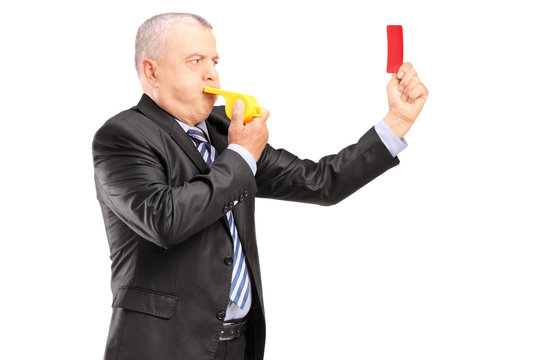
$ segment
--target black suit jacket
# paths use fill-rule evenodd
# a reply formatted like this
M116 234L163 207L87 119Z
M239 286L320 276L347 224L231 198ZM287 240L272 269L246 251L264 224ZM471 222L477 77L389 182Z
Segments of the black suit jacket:
M112 277L113 309L104 359L210 360L214 357L228 302L232 268L224 259L233 255L233 246L224 213L232 209L246 258L252 283L252 307L248 315L250 325L246 334L248 359L262 359L265 345L265 318L260 270L254 224L254 196L327 205L336 203L399 162L398 158L393 158L372 127L357 143L347 147L337 154L322 158L318 163L300 159L283 149L276 150L267 144L258 161L256 177L241 156L227 148L229 121L223 107L215 107L206 122L211 142L220 156L210 165L206 164L188 136L171 115L159 107L147 96L143 95L138 105L111 118L96 133L92 145L97 197L102 211L110 249Z

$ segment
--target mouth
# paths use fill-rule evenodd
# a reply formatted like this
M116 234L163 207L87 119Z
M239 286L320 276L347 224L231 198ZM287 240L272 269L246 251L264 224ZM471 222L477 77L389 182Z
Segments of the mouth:
M215 104L218 99L218 95L214 94L205 93L203 90L203 97L210 103Z

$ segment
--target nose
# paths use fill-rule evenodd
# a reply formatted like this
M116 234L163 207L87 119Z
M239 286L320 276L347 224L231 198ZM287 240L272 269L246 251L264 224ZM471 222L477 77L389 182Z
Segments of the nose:
M210 63L207 67L204 74L204 80L207 81L216 81L219 77L215 64L212 62L210 62Z

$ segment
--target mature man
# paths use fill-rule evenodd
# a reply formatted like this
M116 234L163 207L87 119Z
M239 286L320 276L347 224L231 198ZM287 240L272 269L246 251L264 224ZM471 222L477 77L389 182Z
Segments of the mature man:
M410 63L402 64L398 74L393 74L387 86L389 110L385 117L354 144L317 162L300 159L283 149L277 150L267 144L268 134L266 122L270 114L266 108L263 116L243 125L243 103L236 104L230 121L221 107L213 107L217 97L202 92L205 86L220 87L216 65L219 59L211 25L197 15L173 13L154 16L140 26L136 40L136 67L144 94L136 106L109 119L96 133L93 142L93 155L97 196L103 214L112 260L113 311L105 353L105 359L263 359L265 339L265 320L261 280L254 224L254 196L327 205L336 203L399 162L396 154L407 145L402 139L416 119L429 95Z

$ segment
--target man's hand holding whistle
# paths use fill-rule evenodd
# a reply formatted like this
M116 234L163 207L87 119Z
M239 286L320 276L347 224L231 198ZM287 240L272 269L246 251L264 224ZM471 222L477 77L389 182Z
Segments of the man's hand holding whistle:
M255 117L248 123L244 125L244 104L241 100L237 100L234 104L232 113L231 122L228 133L228 138L229 144L237 144L245 148L253 157L256 163L259 158L269 138L269 133L266 122L270 115L270 112L265 108L262 117Z

